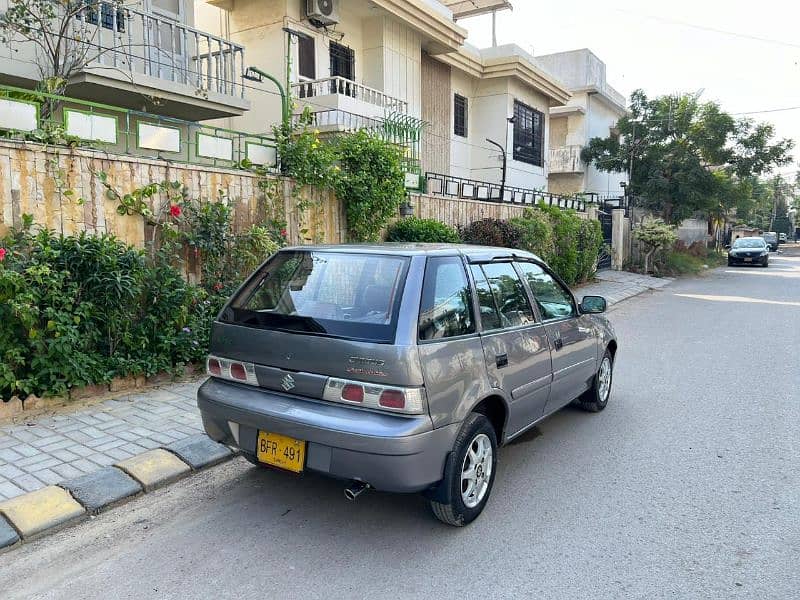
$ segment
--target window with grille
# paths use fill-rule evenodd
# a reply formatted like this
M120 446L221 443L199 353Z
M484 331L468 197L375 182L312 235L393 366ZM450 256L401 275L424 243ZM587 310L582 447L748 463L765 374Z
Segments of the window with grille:
M514 141L513 156L515 160L538 166L543 166L544 126L544 114L516 100L514 106Z
M454 98L454 135L462 137L468 137L468 103L467 98L455 93Z
M300 77L308 79L316 79L315 50L315 43L314 38L307 36L301 36L298 40L298 72Z
M330 42L330 75L333 77L337 76L342 77L351 81L355 80L355 64L354 50L350 48L334 42Z

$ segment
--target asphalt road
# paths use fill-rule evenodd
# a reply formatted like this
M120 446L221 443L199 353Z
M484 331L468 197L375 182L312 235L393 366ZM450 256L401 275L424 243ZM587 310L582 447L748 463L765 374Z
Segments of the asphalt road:
M453 529L435 522L421 498L368 493L352 504L343 499L341 484L314 476L299 478L256 469L240 459L139 499L82 524L0 556L0 595L4 598L136 599L165 598L309 599L314 598L719 598L800 599L800 248L773 257L770 269L721 269L626 302L610 312L621 342L612 401L605 412L595 415L567 408L503 451L492 499L482 517L468 528Z

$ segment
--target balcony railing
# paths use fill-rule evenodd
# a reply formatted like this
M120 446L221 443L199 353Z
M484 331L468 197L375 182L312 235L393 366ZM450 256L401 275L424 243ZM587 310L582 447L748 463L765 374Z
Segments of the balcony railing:
M407 114L408 110L408 102L394 97L381 91L338 76L320 79L303 81L292 84L292 89L297 98L306 99L328 95L338 95L350 97L384 109L388 112Z
M581 159L582 145L569 145L560 147L551 147L549 153L549 173L584 173L586 165Z
M99 2L95 4L87 4L87 8L78 15L74 27L74 39L83 41L78 43L89 47L84 54L91 60L86 67L109 68L124 74L139 74L194 87L200 92L209 91L229 96L244 97L242 81L244 48L223 38L193 28L168 18L114 3Z

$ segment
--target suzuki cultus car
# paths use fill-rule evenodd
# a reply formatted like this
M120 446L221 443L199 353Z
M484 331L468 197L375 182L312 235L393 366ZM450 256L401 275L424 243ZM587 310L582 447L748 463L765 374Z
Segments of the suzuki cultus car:
M389 245L317 246L284 248L258 269L229 301L214 324L207 366L209 377L197 394L205 429L211 438L238 448L253 463L296 473L315 471L344 481L346 495L352 500L366 489L425 494L437 518L451 525L466 525L479 515L489 499L497 469L497 449L573 400L592 413L603 410L609 401L617 342L612 328L602 315L607 305L602 297L586 296L581 303L541 260L532 254L500 248L442 245Z

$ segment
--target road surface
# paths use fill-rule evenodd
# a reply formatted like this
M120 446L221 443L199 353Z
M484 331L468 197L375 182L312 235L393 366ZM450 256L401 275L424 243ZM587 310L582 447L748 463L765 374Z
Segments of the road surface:
M609 312L621 342L612 400L606 412L594 415L567 408L500 453L499 476L484 516L466 529L449 528L435 521L420 497L367 493L352 504L343 499L342 484L311 475L301 479L257 469L240 459L134 501L82 524L0 556L0 594L3 598L136 599L234 598L239 599L446 598L799 598L800 592L800 249L773 256L770 269L720 269L626 302Z

